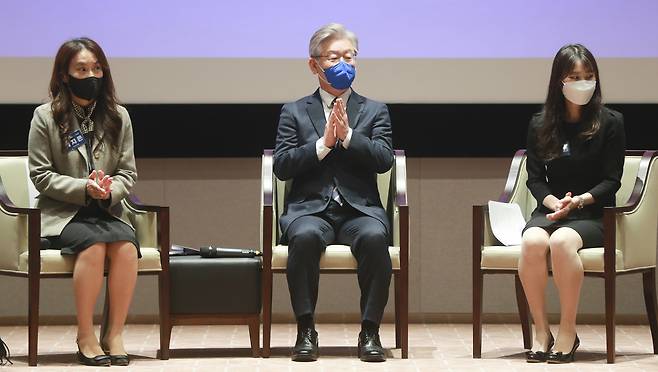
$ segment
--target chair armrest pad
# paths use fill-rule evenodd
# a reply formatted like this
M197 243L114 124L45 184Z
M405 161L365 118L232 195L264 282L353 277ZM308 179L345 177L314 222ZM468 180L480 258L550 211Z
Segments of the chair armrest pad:
M508 203L511 199L517 186L517 181L518 179L522 161L525 156L526 150L523 149L516 152L513 159L511 163L510 169L505 185L504 191L499 195L498 201Z
M261 176L261 185L262 197L261 201L263 206L273 206L273 150L269 149L265 149L263 153L262 159Z
M394 150L395 154L395 197L394 202L396 206L408 206L407 189L406 159L404 150Z

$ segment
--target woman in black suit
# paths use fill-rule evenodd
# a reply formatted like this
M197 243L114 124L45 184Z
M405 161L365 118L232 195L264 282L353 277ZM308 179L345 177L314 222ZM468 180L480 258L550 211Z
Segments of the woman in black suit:
M575 352L580 343L576 330L576 317L581 286L584 276L583 266L578 253L579 249L603 246L603 207L615 205L615 193L619 189L623 169L625 145L623 115L602 105L600 78L596 61L590 51L580 44L562 46L554 58L547 97L543 110L532 118L528 131L527 156L528 187L537 201L537 206L523 232L522 252L519 264L519 273L535 324L535 340L533 349L526 354L528 362L564 363L573 361ZM545 306L545 290L548 278L547 269L549 250L554 279L559 295L561 316L557 340L550 331Z

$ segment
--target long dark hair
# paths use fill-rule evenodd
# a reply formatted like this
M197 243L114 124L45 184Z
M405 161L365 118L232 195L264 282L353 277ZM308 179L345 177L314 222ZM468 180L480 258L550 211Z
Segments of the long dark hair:
M120 131L122 123L117 107L118 101L116 97L115 90L108 61L101 47L91 39L83 37L67 41L61 45L56 55L49 87L54 121L59 127L62 140L62 150L66 151L67 136L74 118L71 93L64 78L69 75L69 66L72 59L82 50L87 50L94 54L103 71L103 80L100 92L96 100L96 106L93 116L96 125L101 125L110 145L116 148L118 144Z
M538 132L537 144L539 154L546 160L550 160L558 156L561 148L560 139L560 127L564 121L566 108L565 98L562 91L564 78L572 72L577 62L581 62L584 69L594 74L597 81L594 93L590 101L582 107L581 119L584 124L584 129L580 136L584 141L593 137L600 127L600 114L602 107L601 87L598 67L595 58L587 48L580 44L570 44L562 47L557 53L553 61L547 96L542 112L542 124Z

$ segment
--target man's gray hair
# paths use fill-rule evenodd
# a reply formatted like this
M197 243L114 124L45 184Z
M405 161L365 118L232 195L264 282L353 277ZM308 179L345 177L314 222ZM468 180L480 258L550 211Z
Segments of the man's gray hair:
M342 24L334 23L330 23L315 31L310 40L309 47L309 55L312 57L316 57L320 56L321 52L322 43L330 39L348 39L352 44L355 50L355 52L358 51L358 40L355 34L351 31L346 29Z

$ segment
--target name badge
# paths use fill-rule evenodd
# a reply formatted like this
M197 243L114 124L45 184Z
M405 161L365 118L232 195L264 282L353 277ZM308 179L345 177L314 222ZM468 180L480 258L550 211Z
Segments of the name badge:
M69 134L68 136L67 145L69 151L72 151L76 149L85 144L86 141L84 137L79 129L77 129Z
M562 156L570 156L571 154L570 150L570 146L568 142L567 142L563 144L562 149Z

